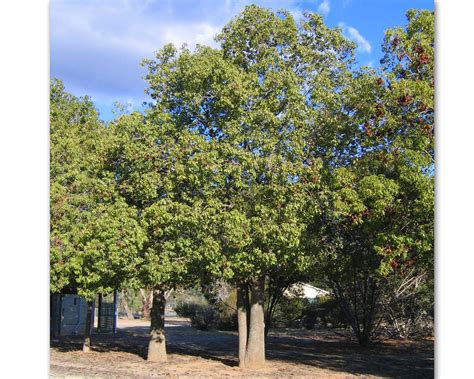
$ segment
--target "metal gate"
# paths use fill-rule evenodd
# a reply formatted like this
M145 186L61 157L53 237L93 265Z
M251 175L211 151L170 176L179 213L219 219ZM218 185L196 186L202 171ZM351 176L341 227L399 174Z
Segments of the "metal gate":
M98 333L106 333L111 332L116 333L117 321L117 292L115 289L112 299L110 295L108 296L99 295L98 308L98 324L97 329Z
M51 294L50 299L50 335L55 336L83 335L86 327L87 303L84 299L74 294ZM94 316L94 308L92 311Z

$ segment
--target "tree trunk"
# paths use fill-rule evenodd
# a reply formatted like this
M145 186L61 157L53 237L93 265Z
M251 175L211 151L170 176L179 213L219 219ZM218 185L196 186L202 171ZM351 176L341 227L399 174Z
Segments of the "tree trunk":
M249 305L248 292L248 288L246 283L240 282L237 286L237 311L238 325L239 347L239 367L244 368L245 366L245 356L247 347L248 329Z
M164 289L156 288L153 291L153 301L151 311L151 325L150 330L148 351L147 360L155 362L160 361L165 361L167 358L164 329L165 319L165 306L166 302Z
M86 326L84 335L83 352L90 352L91 348L91 335L92 321L93 323L92 317L93 301L89 301L88 300L87 305Z
M265 340L264 331L265 327L264 318L264 288L265 284L264 277L260 277L256 282L252 284L250 298L250 326L248 335L247 348L245 358L245 367L250 368L262 368L265 364Z
M275 289L273 293L269 296L268 303L265 315L265 327L264 331L265 339L266 340L269 331L272 326L274 313L277 306L280 300L281 296L283 292L283 288L277 288L279 289Z
M128 305L128 300L127 302L126 295L127 295L124 289L122 289L121 293L121 297L122 303L127 319L134 319L133 314Z
M150 318L150 311L153 300L153 291L151 290L149 291L144 289L140 289L140 292L142 300L142 318L149 320Z

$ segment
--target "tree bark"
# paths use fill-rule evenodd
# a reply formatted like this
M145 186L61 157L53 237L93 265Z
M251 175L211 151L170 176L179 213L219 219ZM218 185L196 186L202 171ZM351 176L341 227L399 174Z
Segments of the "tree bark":
M165 291L161 288L155 288L153 291L153 301L151 311L151 325L150 330L148 351L147 360L155 362L167 360L166 345L164 330L165 318L165 306L166 302L165 295Z
M92 319L92 315L93 301L88 301L87 304L86 324L85 328L84 339L83 348L83 352L90 352L91 350L91 335Z
M238 325L239 347L239 367L244 368L245 366L245 356L247 348L248 329L249 327L248 320L249 316L249 309L248 288L246 283L241 282L237 284L237 311Z
M140 293L142 298L142 318L149 320L150 318L150 311L153 300L153 291L151 290L149 291L145 289L140 289Z
M128 300L127 302L126 295L127 295L124 289L122 289L121 294L122 295L121 298L124 310L126 314L127 319L134 319L133 314L128 305Z
M264 288L265 284L264 277L261 277L252 284L250 296L250 326L248 335L247 348L245 358L245 368L262 368L265 364L265 338L264 331L265 327L264 316Z

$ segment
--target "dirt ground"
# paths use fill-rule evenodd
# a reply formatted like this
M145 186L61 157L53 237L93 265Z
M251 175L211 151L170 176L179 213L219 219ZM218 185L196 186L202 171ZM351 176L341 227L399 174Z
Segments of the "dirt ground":
M430 378L434 377L434 344L432 340L416 341L389 341L379 342L368 348L364 348L333 331L323 330L309 331L305 330L287 329L270 332L267 342L267 364L265 368L257 370L239 370L237 361L238 341L236 333L216 331L199 331L190 327L186 319L167 319L166 332L169 357L167 363L151 363L146 361L147 335L149 327L149 321L119 319L117 334L93 334L93 351L89 353L82 353L81 337L65 337L51 340L50 358L50 378L86 378L90 377L115 378L207 378L211 377L272 378L292 377L297 378L344 378L359 377Z

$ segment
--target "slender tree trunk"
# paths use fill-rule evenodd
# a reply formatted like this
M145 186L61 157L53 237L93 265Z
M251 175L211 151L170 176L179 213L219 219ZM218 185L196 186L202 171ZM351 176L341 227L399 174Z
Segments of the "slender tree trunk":
M239 367L244 368L245 366L245 357L247 346L248 328L249 306L248 293L248 289L246 283L240 282L237 286L237 309L238 325L239 347Z
M264 318L264 288L265 284L264 277L260 277L256 282L252 284L250 298L250 325L247 344L247 349L245 357L245 367L252 368L259 368L265 366L265 338L264 331L265 327Z
M140 289L140 292L142 300L142 318L149 320L150 318L150 311L153 300L153 292L152 290Z
M165 335L164 333L165 315L165 306L166 302L165 295L165 291L161 288L155 288L153 291L153 301L151 311L151 325L150 330L148 351L147 360L155 362L158 361L164 361L167 359Z
M83 348L83 352L89 352L91 349L91 329L93 320L92 319L92 314L93 302L88 300L87 305L86 324L84 338Z
M122 295L121 298L124 310L125 310L126 315L127 319L133 319L133 314L128 305L128 303L126 297L126 293L124 289L122 289L121 294Z
M267 309L265 315L265 331L264 329L265 339L266 339L269 331L272 326L273 322L273 318L275 310L280 300L281 296L283 292L283 288L279 288L274 291L274 293L269 296Z

